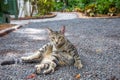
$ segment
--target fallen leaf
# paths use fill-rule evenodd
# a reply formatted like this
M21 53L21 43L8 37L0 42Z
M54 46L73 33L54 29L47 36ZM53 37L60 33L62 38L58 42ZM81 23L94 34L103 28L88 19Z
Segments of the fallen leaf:
M82 76L79 74L78 74L74 76L76 77L74 78L78 79Z
M27 76L27 79L31 79L36 77L36 74L31 74Z
M96 49L96 53L101 53L102 51L102 49Z

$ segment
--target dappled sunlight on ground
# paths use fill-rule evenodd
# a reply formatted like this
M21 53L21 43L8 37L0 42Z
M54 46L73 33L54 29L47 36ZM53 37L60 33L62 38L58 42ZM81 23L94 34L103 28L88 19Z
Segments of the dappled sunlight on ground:
M24 28L24 33L31 34L44 34L46 31L43 29L30 28L26 28L25 30Z
M48 32L44 29L40 29L34 28L24 28L26 29L22 29L20 32L19 30L16 32L14 33L18 34L22 34L25 35L20 37L27 37L28 39L37 40L46 40L48 38L46 34Z
M28 37L34 40L46 40L47 38L48 37L42 36L38 36L32 35L28 35Z

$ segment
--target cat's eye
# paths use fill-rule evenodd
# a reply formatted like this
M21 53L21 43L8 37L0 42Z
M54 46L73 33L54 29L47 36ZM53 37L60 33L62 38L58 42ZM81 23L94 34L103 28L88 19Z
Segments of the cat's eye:
M58 39L61 39L61 37L58 37Z

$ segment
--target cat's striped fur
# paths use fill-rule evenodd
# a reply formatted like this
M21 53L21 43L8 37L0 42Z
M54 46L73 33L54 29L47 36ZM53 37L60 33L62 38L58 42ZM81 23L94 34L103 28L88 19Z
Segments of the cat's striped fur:
M64 34L65 32L65 26L63 26L60 31L54 31L48 28L47 30L48 30L50 42L42 47L42 48L39 49L37 53L27 57L23 57L20 59L25 60L31 60L35 59L42 58L40 63L39 64L35 66L37 73L40 73L42 69L44 69L43 73L45 73L54 72L54 71L56 67L57 66L70 65L75 64L73 65L79 69L83 67L82 66L80 58L78 54L77 50L71 42L67 39L66 38Z
M82 68L83 64L82 66L81 61L76 48L74 46L65 36L64 34L65 32L65 26L63 26L60 31L54 31L48 28L47 28L49 35L50 42L46 44L35 53L32 55L25 57L21 57L22 61L29 61L33 60L38 59L40 60L39 64L35 65L36 71L36 73L41 73L41 72L45 74L47 73L54 72L56 67L59 66L69 65L73 65L79 69Z

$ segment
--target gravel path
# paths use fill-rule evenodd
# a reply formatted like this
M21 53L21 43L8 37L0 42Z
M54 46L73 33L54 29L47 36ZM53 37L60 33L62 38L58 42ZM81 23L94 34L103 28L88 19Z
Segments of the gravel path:
M58 15L55 16L57 17L50 18L40 19L36 19L22 20L13 20L12 19L11 24L23 24L21 25L26 24L32 22L44 22L49 21L62 20L66 20L73 19L77 18L77 14L75 13L66 13L58 12L53 12Z
M24 55L29 55L36 51L37 50L44 44L48 42L47 33L45 29L47 27L49 27L55 30L59 30L60 26L65 25L67 29L66 30L66 36L78 49L79 55L81 56L81 60L84 66L81 70L79 70L72 66L69 66L61 67L57 70L56 70L54 74L44 75L39 75L34 78L28 80L76 80L75 75L80 73L81 75L80 79L77 80L120 80L120 20L119 18L117 19L76 19L68 20L52 21L42 22L30 23L15 31L3 37L0 37L0 62L6 59L11 58L19 58ZM36 64L16 64L12 65L0 66L0 80L27 80L26 76L30 75L34 70L34 65Z

